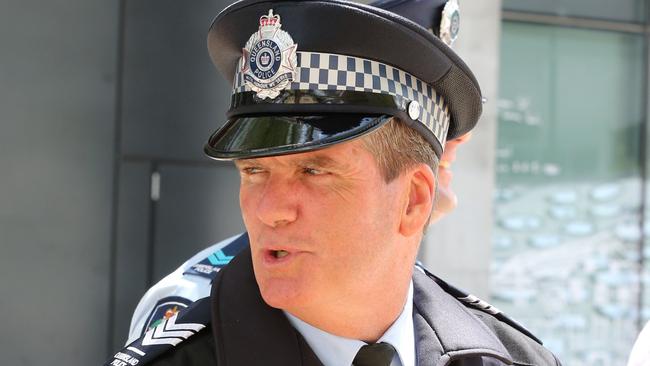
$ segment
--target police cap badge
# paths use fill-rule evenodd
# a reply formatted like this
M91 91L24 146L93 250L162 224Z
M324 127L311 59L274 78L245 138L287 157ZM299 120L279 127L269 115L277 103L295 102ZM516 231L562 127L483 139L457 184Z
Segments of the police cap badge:
M208 49L213 62L219 70L233 85L231 104L226 123L211 136L204 150L212 158L226 160L287 154L314 150L361 136L376 129L395 117L423 135L440 157L446 139L457 137L473 128L482 110L480 88L473 74L460 58L439 38L443 33L445 0L418 0L429 8L435 15L413 21L384 9L343 0L241 0L227 7L214 20L208 34ZM409 0L380 0L376 5L389 9L412 10Z
M258 98L274 98L278 96L281 90L285 89L295 77L296 65L296 45L289 34L281 30L280 15L274 15L271 8L268 14L260 17L259 30L250 37L242 51L243 55L241 59L241 72L248 87L255 91Z

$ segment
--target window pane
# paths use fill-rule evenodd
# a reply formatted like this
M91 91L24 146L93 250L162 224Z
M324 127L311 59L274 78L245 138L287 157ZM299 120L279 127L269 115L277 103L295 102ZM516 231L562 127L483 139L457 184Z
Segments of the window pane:
M637 332L639 273L639 249L642 233L640 222L641 199L640 144L643 109L643 38L637 35L505 22L503 26L497 155L497 190L495 196L494 254L491 282L493 304L526 325L569 365L609 366L624 365Z
M503 9L507 10L531 12L563 16L568 16L609 20L627 22L643 23L645 19L645 0L546 0L542 1L538 0L503 0Z

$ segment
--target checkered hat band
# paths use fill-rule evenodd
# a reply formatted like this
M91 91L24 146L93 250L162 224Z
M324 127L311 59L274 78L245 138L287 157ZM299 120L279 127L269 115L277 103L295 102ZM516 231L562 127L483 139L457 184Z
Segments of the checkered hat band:
M298 51L297 56L298 65L294 78L287 89L292 90L339 90L358 91L371 93L388 94L402 98L408 101L417 101L420 107L420 112L417 120L433 133L439 141L444 142L446 137L450 119L449 110L445 101L430 85L403 71L392 66L379 62L351 56L323 53ZM249 85L245 82L240 59L234 79L233 94L252 91ZM406 109L408 103L403 107Z

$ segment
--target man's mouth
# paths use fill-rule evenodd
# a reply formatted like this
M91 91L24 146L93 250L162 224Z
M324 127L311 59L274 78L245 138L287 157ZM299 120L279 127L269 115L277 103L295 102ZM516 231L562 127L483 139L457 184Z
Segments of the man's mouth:
M260 252L262 262L266 265L270 266L274 266L287 265L294 262L295 260L308 252L299 247L292 246L288 245L272 245L264 246Z
M291 259L296 253L287 249L266 249L263 254L264 262L268 265L278 265L282 263L288 263Z

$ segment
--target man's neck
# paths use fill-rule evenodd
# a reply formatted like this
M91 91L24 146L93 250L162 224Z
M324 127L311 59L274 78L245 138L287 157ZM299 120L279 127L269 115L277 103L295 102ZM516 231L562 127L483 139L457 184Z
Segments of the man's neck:
M286 309L290 314L313 326L331 334L345 338L356 339L371 343L376 342L396 320L404 308L411 278L409 277L387 290L381 292L360 297L358 303L352 303L347 299L317 307L294 309Z
M302 335L324 366L350 365L361 347L365 345L363 341L336 336L308 324L285 311L285 314L294 328ZM396 349L401 366L415 366L415 345L413 319L413 286L411 281L409 288L407 298L403 309L398 317L381 337L374 343L383 342L390 344Z

